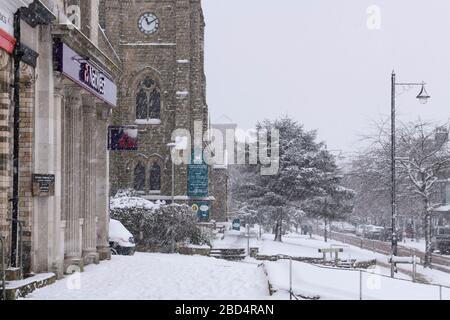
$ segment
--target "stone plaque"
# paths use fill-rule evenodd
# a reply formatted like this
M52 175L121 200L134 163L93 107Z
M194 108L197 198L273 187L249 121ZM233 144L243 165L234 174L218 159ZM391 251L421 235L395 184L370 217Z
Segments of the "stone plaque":
M47 197L54 196L55 194L55 175L47 174L33 174L33 196L36 197Z

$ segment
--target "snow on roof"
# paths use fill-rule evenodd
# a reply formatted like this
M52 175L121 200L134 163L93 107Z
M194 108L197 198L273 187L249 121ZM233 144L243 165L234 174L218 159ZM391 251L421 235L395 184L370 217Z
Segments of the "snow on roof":
M117 220L111 219L110 218L109 231L109 237L112 238L117 238L128 239L134 236L124 227L122 223Z

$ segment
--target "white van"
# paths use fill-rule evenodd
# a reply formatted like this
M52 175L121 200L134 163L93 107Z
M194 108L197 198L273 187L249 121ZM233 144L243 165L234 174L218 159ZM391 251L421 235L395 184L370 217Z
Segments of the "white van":
M123 225L119 220L110 219L109 230L109 242L111 249L113 255L134 255L135 251L135 241L133 236Z

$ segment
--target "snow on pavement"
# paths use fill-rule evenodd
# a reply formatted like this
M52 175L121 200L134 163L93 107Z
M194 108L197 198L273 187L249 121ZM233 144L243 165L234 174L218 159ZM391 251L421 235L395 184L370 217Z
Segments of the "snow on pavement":
M324 300L360 300L360 271L354 271L320 267L304 263L293 261L292 267L293 271L292 278L294 293L304 296L312 297L317 296ZM382 277L375 273L362 273L362 300L440 300L440 294L439 287L426 285L404 281L387 277ZM282 290L276 293L274 297L288 299L290 295L286 292L289 288L289 260L280 260L276 262L267 262L266 267L270 281L275 289ZM443 288L442 297L445 300L450 300L450 289Z
M85 272L71 276L57 282L53 285L40 289L29 295L26 299L49 300L207 300L241 300L246 299L255 300L268 299L269 295L266 276L261 268L254 264L232 262L199 256L189 256L162 254L136 253L135 256L113 256L111 261L103 262L99 265L90 265L86 267Z

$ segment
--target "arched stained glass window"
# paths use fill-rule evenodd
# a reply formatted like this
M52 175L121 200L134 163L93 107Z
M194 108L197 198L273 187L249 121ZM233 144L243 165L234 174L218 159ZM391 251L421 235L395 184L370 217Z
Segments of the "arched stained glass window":
M161 104L160 93L160 89L158 85L151 77L147 76L139 84L136 95L136 119L143 120L160 119Z
M144 166L140 163L138 163L135 168L134 171L134 189L138 191L144 191L145 187L145 182L146 170Z
M150 169L150 191L160 191L161 189L161 167L155 162Z

